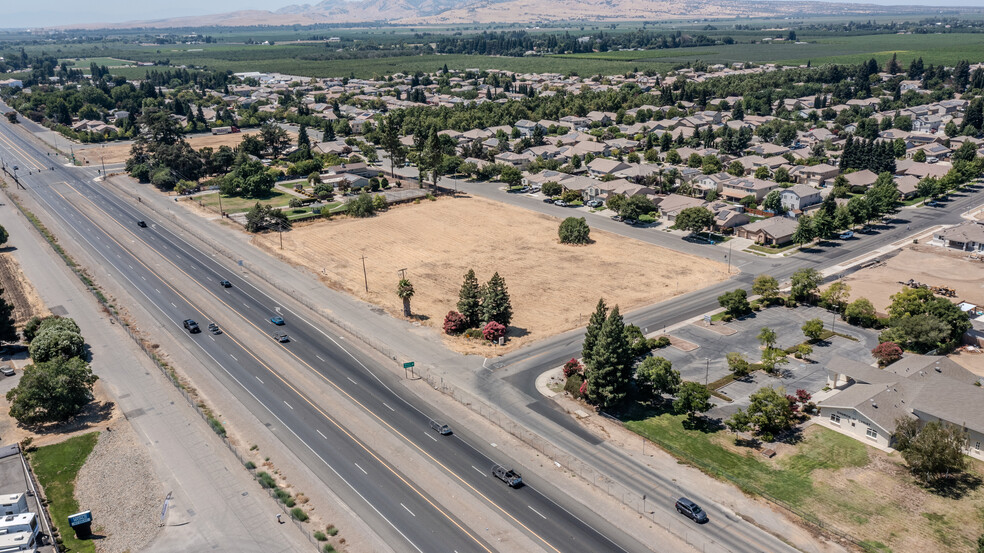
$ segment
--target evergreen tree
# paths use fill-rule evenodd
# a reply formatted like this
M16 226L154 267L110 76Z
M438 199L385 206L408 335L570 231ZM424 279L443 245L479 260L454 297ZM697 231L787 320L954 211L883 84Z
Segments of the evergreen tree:
M323 133L323 138L325 142L335 141L336 137L333 125L331 121L326 121Z
M465 317L468 328L478 328L481 318L481 291L475 273L473 269L469 269L464 278L464 281L459 292L459 300L456 307L459 313Z
M13 316L13 305L7 302L3 297L3 288L0 288L0 343L7 342L13 342L17 341L18 337Z
M305 148L310 149L311 145L307 130L307 125L301 122L298 132L297 145L299 149Z
M603 409L615 406L624 399L632 376L632 353L626 336L624 323L617 306L615 306L600 329L591 357L592 364L586 368L587 400Z
M480 310L481 314L481 320L484 324L492 320L505 326L509 325L512 315L511 305L505 281L496 271L482 291L482 298Z
M582 354L583 362L586 366L592 364L592 358L594 347L601 329L608 315L608 309L602 297L597 304L595 312L590 316L585 335L582 347Z

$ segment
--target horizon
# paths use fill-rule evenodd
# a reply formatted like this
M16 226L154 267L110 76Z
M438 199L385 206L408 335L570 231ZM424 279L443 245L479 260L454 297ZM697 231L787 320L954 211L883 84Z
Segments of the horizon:
M204 1L186 0L173 0L165 7L121 0L108 0L102 1L84 0L80 3L68 0L39 0L30 4L31 8L9 12L5 15L2 29L25 29L69 26L75 24L88 26L102 24L113 25L138 21L149 21L185 17L199 17L239 11L254 10L274 11L291 5L315 5L317 1L306 2L293 0L208 0ZM945 0L945 6L931 6L924 0L824 0L831 3L850 4L871 4L885 6L915 6L924 5L932 9L947 7L984 7L982 0ZM355 3L361 0L342 0Z

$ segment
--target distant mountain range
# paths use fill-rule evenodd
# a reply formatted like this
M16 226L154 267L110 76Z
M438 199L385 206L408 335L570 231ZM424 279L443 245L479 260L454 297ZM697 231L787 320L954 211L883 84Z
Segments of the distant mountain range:
M940 10L940 6L891 6L826 2L746 0L689 0L685 1L653 0L324 0L316 4L292 5L275 11L247 10L204 16L185 17L118 23L100 23L66 26L60 28L169 28L215 26L291 25L300 24L377 22L415 24L513 23L530 23L558 21L677 20L696 18L766 17L800 17L821 15L854 16L922 14ZM982 13L984 8L952 7L947 12Z

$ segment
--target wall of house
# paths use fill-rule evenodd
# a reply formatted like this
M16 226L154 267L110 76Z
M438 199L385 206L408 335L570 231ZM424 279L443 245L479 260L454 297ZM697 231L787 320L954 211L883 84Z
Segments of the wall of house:
M862 442L884 448L891 446L891 435L853 409L849 409L826 407L820 407L820 415L828 422L828 426L843 434ZM831 418L831 413L840 417L839 423ZM869 428L874 432L874 437L868 435Z
M967 438L965 453L970 456L980 460L984 460L984 433L969 429L965 429L965 434ZM917 410L915 413L923 424L933 421L942 420L937 417L932 416ZM961 425L952 421L942 421L945 422L950 422L959 426Z

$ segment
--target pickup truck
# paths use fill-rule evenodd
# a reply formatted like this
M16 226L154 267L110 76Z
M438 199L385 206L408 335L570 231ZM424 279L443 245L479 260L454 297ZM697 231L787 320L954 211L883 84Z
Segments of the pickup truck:
M513 488L517 488L521 486L523 482L521 476L513 470L497 464L492 467L492 474Z
M183 325L185 329L189 331L189 333L201 333L198 323L191 319L183 320Z

